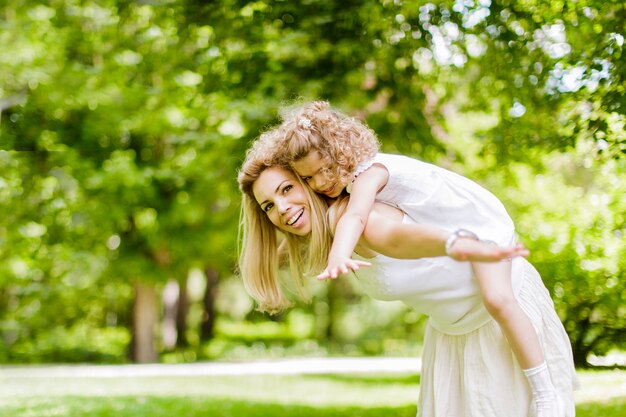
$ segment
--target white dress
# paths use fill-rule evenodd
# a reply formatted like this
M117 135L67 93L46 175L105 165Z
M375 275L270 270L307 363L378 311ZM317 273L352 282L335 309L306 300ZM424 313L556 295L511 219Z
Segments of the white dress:
M481 239L494 241L501 246L507 246L515 243L515 227L503 204L493 194L469 179L440 167L401 155L379 153L372 159L358 166L354 174L354 178L374 164L379 164L385 167L389 173L388 183L377 195L376 200L397 207L418 223L430 224L451 232L461 228L470 230L478 235ZM346 191L350 192L352 184L348 184Z
M360 285L369 296L382 300L399 300L429 317L424 342L418 417L528 417L531 395L528 383L499 326L486 311L470 264L443 257L402 260L379 255L372 260L372 267L359 270L355 274ZM405 212L403 222L426 223L451 231L464 227L501 245L510 245L516 240L513 223L498 199L476 183L442 168L403 156L379 154L373 162L380 163L389 170L389 181L376 200L398 207ZM565 417L575 416L573 390L578 386L569 339L557 315L549 294L536 270L523 258L515 258L512 267L512 284L515 297L530 319L539 337L552 379L566 407ZM369 167L370 163L357 170L357 175Z

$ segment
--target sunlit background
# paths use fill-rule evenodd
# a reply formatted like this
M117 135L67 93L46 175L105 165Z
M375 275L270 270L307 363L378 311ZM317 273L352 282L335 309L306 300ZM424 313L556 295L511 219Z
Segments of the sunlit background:
M180 362L298 356L419 356L425 319L399 304L371 301L348 279L314 287L315 300L274 317L257 313L236 275L237 232L240 200L235 175L249 144L265 129L277 123L279 108L296 100L326 99L338 108L367 122L377 133L385 151L410 155L461 173L484 185L504 202L550 292L571 340L577 366L599 364L609 353L624 363L619 348L626 344L626 186L626 61L623 57L626 15L622 1L566 0L548 2L469 0L424 2L395 0L319 1L65 0L38 1L14 0L0 5L0 360L1 364Z

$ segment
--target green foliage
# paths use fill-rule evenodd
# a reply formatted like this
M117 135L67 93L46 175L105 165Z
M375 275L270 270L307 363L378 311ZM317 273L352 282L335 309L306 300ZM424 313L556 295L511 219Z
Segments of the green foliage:
M23 363L68 362L101 362L114 363L123 361L130 338L129 332L123 328L90 328L87 323L83 321L70 328L59 326L40 332L35 340L20 344L12 351L5 356L13 362Z
M433 23L445 27L441 36L452 53L452 60L467 60L462 73L450 71L449 82L456 83L461 81L468 98L467 109L494 109L500 117L500 123L486 133L485 141L495 145L501 160L511 157L532 162L527 153L529 148L572 150L580 141L596 143L594 152L610 158L623 156L626 151L626 138L624 131L626 108L626 86L623 54L626 11L621 1L602 1L516 2L503 0L486 5L459 6L458 2L450 9L441 5L438 10L430 9Z
M159 287L169 278L183 280L190 269L210 267L225 276L234 271L239 196L234 175L251 140L277 120L278 107L297 98L322 98L363 119L378 133L385 148L456 167L507 191L499 194L520 215L514 216L553 295L580 354L601 353L623 340L623 230L623 154L625 150L623 35L626 13L622 2L593 0L549 2L499 0L491 2L305 1L210 2L179 0L137 2L110 0L95 2L17 0L0 6L0 251L0 361L29 360L21 352L31 352L35 361L118 355L122 344L131 325L132 282L145 280ZM383 323L374 321L350 334L357 309L341 299L358 297L341 287L304 311L317 342L367 343L369 352L384 351L384 337L398 340L421 325L404 311ZM455 114L460 112L484 121L469 138L453 138ZM62 354L75 348L62 342L63 335L92 327L83 355ZM251 306L236 301L237 308L220 310L234 319L244 319ZM581 171L562 178L553 170L571 161ZM572 205L557 204L564 199L585 202L592 214ZM493 172L512 172L498 185ZM549 192L535 179L537 172L547 180ZM109 347L88 340L112 340ZM388 337L381 330L396 322ZM523 164L508 169L511 160Z
M533 253L531 260L540 272L551 293L572 342L575 360L578 365L587 365L588 353L603 355L613 348L623 346L626 341L626 307L623 303L626 292L625 265L626 243L624 239L626 204L623 197L623 185L626 180L626 167L623 160L600 163L594 160L588 148L580 147L577 152L566 155L547 155L544 162L551 169L537 175L522 167L516 167L518 182L513 186L508 186L508 196L515 204L522 222L518 225L524 240Z

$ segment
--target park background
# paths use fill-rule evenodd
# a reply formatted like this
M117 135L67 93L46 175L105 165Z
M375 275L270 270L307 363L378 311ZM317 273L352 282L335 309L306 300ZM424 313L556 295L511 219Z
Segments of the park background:
M530 259L542 276L572 342L575 361L580 368L611 364L611 357L619 358L626 342L626 186L626 60L623 55L626 20L626 5L616 0L505 1L413 1L387 0L315 1L67 0L35 1L0 1L0 363L7 365L63 363L184 363L201 361L333 356L419 356L425 320L399 304L370 301L347 279L313 287L315 300L272 317L257 312L235 273L240 199L235 175L252 140L277 122L280 108L298 101L321 98L365 122L376 131L385 151L406 154L450 169L478 181L501 199L516 222L520 239L531 251ZM45 415L46 401L38 414L28 405L5 399L11 415ZM607 384L624 388L614 410L626 408L624 373Z

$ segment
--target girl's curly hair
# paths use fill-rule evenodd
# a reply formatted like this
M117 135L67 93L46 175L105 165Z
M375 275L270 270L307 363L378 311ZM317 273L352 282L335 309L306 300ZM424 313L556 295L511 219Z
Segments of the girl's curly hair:
M339 180L345 183L352 179L352 175L359 164L373 158L379 150L380 145L374 132L362 122L332 108L328 102L322 101L314 101L298 106L285 108L281 114L283 121L280 127L283 133L281 148L282 158L290 163L297 161L307 156L310 151L317 150L331 169L328 176L334 180Z

